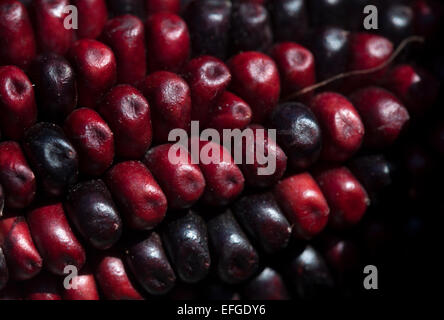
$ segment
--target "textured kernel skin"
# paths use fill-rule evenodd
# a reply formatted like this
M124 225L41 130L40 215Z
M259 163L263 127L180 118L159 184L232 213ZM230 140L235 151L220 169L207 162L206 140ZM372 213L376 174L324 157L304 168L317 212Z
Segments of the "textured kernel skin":
M152 173L164 192L168 200L168 207L172 209L182 209L190 207L202 196L206 185L204 177L199 167L191 162L191 156L186 149L181 146L177 164L172 163L169 158L169 152L174 145L170 144L158 146L149 150L145 156L144 162Z
M293 235L297 238L310 239L321 232L327 224L330 211L326 200L317 184L310 174L306 173L296 175L292 176L282 181L275 186L274 193L276 200L281 207L288 220L294 225L293 230Z
M176 280L176 277L164 251L160 237L157 233L153 232L144 240L135 244L128 249L126 260L130 269L142 287L149 293L155 295L165 294L173 288Z
M321 126L322 130L323 147L321 153L321 158L327 161L342 162L354 155L361 146L365 132L364 125L359 114L351 102L341 95L333 92L325 92L315 96L310 102L310 107L316 116Z
M77 82L75 77L74 70L70 63L62 56L52 53L39 55L31 64L28 72L32 81L35 86L35 93L36 99L39 109L39 118L55 122L61 122L74 110L77 105L78 96L77 91Z
M14 217L4 218L0 221L0 245L3 249L8 264L9 274L11 278L20 281L30 279L39 273L42 267L42 258L35 247L25 218L18 216Z
M61 203L50 205L37 208L28 213L27 219L33 239L43 259L45 268L56 275L64 275L64 268L69 265L75 266L79 270L82 268L86 260L86 255L82 246L74 234L69 224Z
M110 127L114 135L116 157L117 156L124 159L141 159L150 146L152 141L152 127L150 107L143 94L133 87L128 85L118 85L111 89L107 94L102 102L99 106L98 111Z
M258 242L264 251L271 254L277 252L286 248L290 239L291 233L291 227L287 219L279 207L271 193L258 194L245 196L234 203L232 210L236 218L250 236Z
M27 130L23 143L23 149L28 160L45 192L51 196L60 196L72 185L77 181L78 169L78 156L76 151L72 145L68 140L60 127L51 123L41 122Z
M316 83L316 76L315 59L312 53L306 48L294 42L284 42L275 45L271 51L271 56L275 61L280 73L281 78L282 94L284 97ZM312 94L307 94L300 98L305 100L309 98Z
M208 123L211 109L216 100L224 93L231 80L231 75L227 66L220 60L214 57L208 56L200 56L189 61L184 70L184 76L190 87L192 104L192 111L191 116L192 120L198 120L203 127Z
M250 52L241 53L233 57L228 63L232 75L232 79L230 87L233 92L237 94L249 104L253 111L252 123L260 123L264 122L276 106L278 102L281 88L278 70L274 61L268 56L258 52Z
M186 63L190 55L190 38L187 25L180 17L174 14L166 12L159 12L148 17L145 27L147 48L148 70L151 72L162 70L173 72L180 72Z
M74 39L74 29L68 29L64 27L64 20L68 17L68 12L64 13L63 8L71 3L67 0L33 0L31 6L32 16L34 21L35 33L39 51L46 52L53 52L62 55L66 54L70 47Z
M1 114L0 121L1 130L4 137L19 141L23 136L25 131L33 125L37 119L37 109L35 100L34 89L29 79L22 70L14 66L2 66L0 69L0 110Z
M205 278L208 274L211 262L210 253L208 247L208 236L206 222L197 214L190 211L167 223L163 230L162 237L165 247L171 260L173 266L181 280L188 283L195 283Z
M132 228L140 230L148 230L152 229L164 219L167 208L167 200L165 195L160 187L157 183L149 170L140 161L127 161L115 165L107 174L105 180L117 204L124 215L126 223Z
M164 71L158 71L151 74L145 78L140 86L142 92L150 104L152 115L152 119L154 140L159 143L167 143L169 134L173 129L182 129L188 132L190 131L191 111L192 103L190 89L187 83L179 76L173 73Z
M96 268L95 276L105 298L109 300L143 300L143 298L134 286L128 276L126 267L120 257L112 255L106 255L101 258Z
M329 224L336 228L340 228L349 227L358 223L362 218L370 203L367 193L360 183L346 167L339 167L319 171L314 175L327 201L331 210L329 220Z
M387 61L392 54L394 49L392 42L386 38L373 34L361 32L363 33L353 33L350 38L350 53L348 66L348 70L352 71L369 69L380 66L382 64ZM347 79L346 83L348 88L346 91L354 88L358 88L373 83L377 83L379 79L383 78L388 68L384 68L380 70L367 75L362 75Z
M11 0L4 0L0 5L0 39L2 39L2 45L0 49L0 65L15 65L25 70L36 54L36 45L31 23L26 8L19 1Z
M6 207L18 209L27 207L34 199L36 191L36 180L33 172L27 162L19 144L11 141L12 142L4 142L0 143L0 181L4 194Z
M381 88L372 86L363 88L355 92L350 96L350 100L360 114L364 124L366 132L364 139L364 145L371 148L380 148L387 147L394 143L407 125L410 119L410 115L400 100L391 93Z
M322 143L322 132L318 120L312 111L304 104L291 102L278 105L271 115L269 122L270 127L276 130L277 142L287 155L289 164L295 169L299 171L308 168L317 161L320 155Z
M250 243L239 225L230 211L227 211L211 219L208 223L208 229L211 246L216 258L215 262L217 273L222 281L231 284L242 282L252 276L257 271L259 259L257 252Z
M123 15L107 21L101 38L104 43L108 44L113 51L116 57L117 69L117 83L122 83L134 85L145 78L147 68L146 63L145 34L143 22L137 17L130 15Z
M117 78L116 59L112 50L104 44L98 41L91 39L82 39L74 42L67 54L76 73L78 89L78 103L80 106L95 109L103 96L115 83Z
M80 183L70 189L64 206L67 214L79 233L96 249L103 250L110 248L119 240L122 232L122 224L120 216L112 199L110 193L105 184L102 180L93 180Z
M192 137L191 140L191 144L194 143L199 146L199 153L204 155L199 162L199 166L205 178L206 184L205 191L203 197L203 201L209 205L218 206L226 205L233 201L243 191L245 180L240 168L235 164L233 159L229 153L224 147L213 142L198 140L200 138ZM218 151L219 157L214 164L212 160L209 164L204 163L206 156L216 150Z
M96 111L86 108L80 108L72 112L65 121L64 130L67 136L74 145L79 155L79 166L82 173L94 176L99 176L105 172L112 164L114 157L114 137L113 133L107 124Z
M225 91L214 103L209 110L209 121L207 127L215 129L223 136L223 129L243 129L250 124L252 116L252 111L250 106L242 99L229 91Z
M10 38L0 50L0 69L14 66L30 79L11 79L11 96L3 95L0 76L0 299L58 300L229 299L265 300L308 299L336 295L351 295L359 288L348 282L352 273L359 277L353 250L366 258L393 259L387 249L394 237L420 253L426 219L414 211L423 204L433 211L435 190L429 186L428 179L439 181L441 171L436 158L444 153L444 132L428 132L443 120L433 118L442 97L432 75L442 77L444 66L436 55L440 13L439 0L395 0L383 8L404 7L413 13L405 30L393 30L397 16L385 10L380 17L382 30L362 32L362 8L369 0L0 0L0 41ZM277 171L271 176L260 176L256 170L268 164L236 164L233 158L214 164L192 164L190 151L175 165L167 157L173 142L166 138L173 128L191 132L191 120L201 120L200 129L278 129L277 139L264 141L278 157ZM426 47L414 46L377 73L350 75L292 99L289 95L331 76L375 67L386 61L403 38L412 33L427 37ZM41 42L60 50L64 33L59 18L47 18L39 7L64 4L80 6L81 30L72 31L65 53L44 49ZM29 29L35 45L31 59L21 58L31 50L22 43L18 49L14 44L26 39L2 13L3 4L24 7L18 16L30 14ZM72 54L77 42L98 40L107 46L115 61L114 73L101 68L101 57L88 65L88 53ZM92 221L93 211L108 206L119 222L114 224L117 239L93 239L107 223ZM62 289L62 268L69 264L81 269L78 291ZM132 16L139 24L131 29L145 54L134 48L118 23L105 31L105 25ZM92 187L83 193L85 200L71 199L74 189L97 178L107 191L101 192ZM162 73L176 76L177 83L165 81L171 91L161 88L162 81L153 81L149 92L142 86L146 79ZM82 227L95 229L86 236L75 217L60 218L76 205L86 221ZM68 229L84 256L70 257L72 247L59 239ZM123 164L139 162L152 175L141 178ZM213 145L224 154L227 150L210 135L211 142L199 141L198 152ZM143 206L149 207L148 219L131 222L129 211L144 211ZM155 18L161 15L177 18L184 28L175 36L173 20ZM395 208L398 201L406 216L379 216ZM275 70L255 60L254 55L271 58ZM40 262L22 247L28 243L40 257ZM371 199L376 216L364 216ZM239 14L240 8L256 8L256 14ZM3 50L8 54L18 62L4 62ZM35 93L35 102L31 102L27 81ZM235 58L252 53L244 64ZM2 146L15 143L17 149L2 150ZM278 73L279 93L271 76ZM91 111L89 116L74 118L85 110ZM103 125L105 131L86 133ZM56 206L57 213L41 214ZM243 157L253 152L243 147ZM145 184L154 194L146 196ZM285 54L295 48L295 57ZM124 86L132 89L113 91ZM150 38L141 35L147 29ZM382 7L383 0L373 0Z

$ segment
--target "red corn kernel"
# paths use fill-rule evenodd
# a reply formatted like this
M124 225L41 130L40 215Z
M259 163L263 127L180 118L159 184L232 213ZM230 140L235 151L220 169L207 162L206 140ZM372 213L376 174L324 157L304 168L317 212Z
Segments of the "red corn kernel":
M69 224L61 203L44 206L33 210L28 214L27 219L32 236L39 251L43 258L45 268L53 273L57 275L64 275L64 271L65 267L71 265L80 270L84 265L86 258L84 249L74 234Z
M378 67L387 61L393 53L394 48L392 42L386 38L378 35L363 32L361 33L357 33L351 34L349 54L350 52L348 69L352 71L371 69L372 68ZM358 88L362 86L379 80L386 72L387 68L380 69L382 70L365 75L356 76L348 79L347 83L349 88Z
M220 60L214 57L208 56L201 56L189 61L184 70L184 76L190 86L192 98L192 120L196 120L201 122L201 125L205 125L209 119L209 113L212 105L221 95L225 91L231 80L231 75L227 66Z
M146 74L146 59L145 38L145 34L143 22L135 16L129 15L123 15L112 19L107 22L104 28L102 38L104 42L111 47L116 57L117 65L117 82L134 85L140 81L142 81Z
M253 111L253 116L252 121L256 123L261 123L267 118L276 106L278 102L280 93L280 84L279 73L276 65L272 59L266 55L258 52L243 52L233 57L228 63L232 76L232 81L230 86L231 90L245 100L249 104Z
M197 165L192 163L191 156L185 148L181 147L174 153L174 164L171 160L169 152L175 148L173 144L166 144L154 148L148 151L145 157L145 163L156 179L165 193L168 200L168 204L169 208L174 209L188 208L198 200L203 194L205 187L205 180L201 171Z
M4 66L0 68L0 124L3 136L18 141L23 137L24 132L36 122L37 118L37 109L35 101L34 90L30 81L24 72L15 66Z
M109 91L102 102L98 107L98 111L108 124L114 134L116 156L127 159L141 159L150 146L152 141L152 130L150 108L146 99L138 90L128 85L118 85Z
M36 54L36 45L32 26L25 6L18 1L12 0L5 0L0 2L0 39L2 39L2 45L0 49L0 65L15 65L23 69L27 67Z
M107 255L101 258L96 268L95 276L105 298L109 300L143 300L143 298L134 286L127 274L127 270L121 258L113 255Z
M357 91L350 96L351 101L358 111L364 123L366 134L364 138L364 142L368 147L377 148L385 147L391 145L399 136L409 121L410 117L408 112L400 101L393 95L389 92L381 88L375 87L367 87Z
M3 188L5 195L5 202L7 207L12 208L24 208L31 204L34 198L36 191L36 180L34 174L26 160L21 148L19 144L15 142L4 142L0 144L0 182Z
M10 276L16 280L26 280L32 278L40 272L42 265L42 259L34 245L26 220L23 217L17 216L11 217L0 220L0 245L3 249L8 264Z
M271 56L275 61L280 73L282 89L282 94L286 96L296 92L304 88L315 84L316 80L315 59L312 53L304 47L296 43L290 42L283 42L274 46L271 52ZM311 93L304 96L304 100L313 95Z
M110 48L102 43L95 40L87 39L83 39L75 42L70 49L69 54L72 64L76 72L79 98L78 104L83 107L95 108L98 102L102 97L116 82L116 60L114 54Z
M146 25L146 34L149 72L160 70L164 70L174 72L180 72L190 56L190 37L186 23L178 16L174 14L166 12L162 12L151 15L147 20Z
M315 174L315 177L330 207L330 214L329 223L336 228L343 228L356 224L360 221L367 209L370 203L367 193L363 187L351 172L345 167L340 167L320 171Z
M64 288L62 295L64 300L81 300L85 301L94 300L98 300L100 299L98 291L95 280L93 274L86 271L82 271L82 273L72 279L70 284L70 288Z
M75 33L73 28L65 28L65 19L69 16L69 11L64 9L71 3L67 0L33 0L31 5L32 9L32 14L38 46L40 51L47 52L52 52L57 54L64 55L69 49L74 39Z
M105 172L112 164L114 157L114 137L112 131L98 113L91 109L85 108L80 108L71 113L65 121L64 130L67 136L74 145L79 155L80 169L83 173L90 175L98 176Z
M317 95L311 100L310 107L316 116L321 125L323 137L323 147L321 153L323 159L329 161L344 161L351 157L361 146L364 135L364 126L358 113L350 101L341 95L331 92L326 92Z
M330 211L326 200L317 184L310 174L306 173L296 175L292 176L282 181L276 185L274 192L277 202L282 208L289 221L294 225L293 229L293 233L297 238L310 239L321 232L327 224Z
M76 31L78 39L87 38L91 39L95 39L101 34L107 20L108 16L106 4L105 0L71 0L71 3L77 7L78 11L78 28Z
M135 161L127 161L116 165L106 174L106 182L115 200L125 217L127 222L131 228L142 230L152 229L164 219L167 208L167 200L163 192L149 171L141 162Z
M234 161L227 149L213 142L198 140L198 138L191 138L191 151L193 154L193 144L198 145L200 157L199 166L205 178L206 186L203 199L207 204L219 206L225 205L233 201L243 190L245 180L241 171Z
M154 141L161 143L168 142L168 136L171 130L176 129L184 129L189 133L191 117L191 102L190 89L187 83L180 77L176 74L164 71L158 71L147 76L141 85L141 90L149 102L152 109L153 127Z
M210 109L210 114L208 126L206 127L218 130L221 135L224 129L244 129L251 122L252 114L251 108L244 100L228 91L225 91L215 102Z

